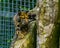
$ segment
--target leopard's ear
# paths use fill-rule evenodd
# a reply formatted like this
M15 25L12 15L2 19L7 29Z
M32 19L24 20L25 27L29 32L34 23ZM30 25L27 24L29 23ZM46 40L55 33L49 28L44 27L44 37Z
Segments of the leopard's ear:
M21 10L20 13L19 11L17 15L20 16L21 14Z
M28 13L28 11L25 12Z

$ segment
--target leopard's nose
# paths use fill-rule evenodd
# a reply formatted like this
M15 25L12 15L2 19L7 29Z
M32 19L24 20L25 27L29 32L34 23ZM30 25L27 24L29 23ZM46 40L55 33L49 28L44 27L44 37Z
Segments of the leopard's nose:
M20 27L18 27L17 26L16 31L20 31Z

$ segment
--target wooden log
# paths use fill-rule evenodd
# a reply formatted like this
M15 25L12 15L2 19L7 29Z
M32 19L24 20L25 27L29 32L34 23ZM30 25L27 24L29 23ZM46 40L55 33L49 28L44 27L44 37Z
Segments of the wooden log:
M37 22L36 21L37 25L37 47L35 48L58 48L58 31L59 25L55 22L59 22L57 21L59 17L58 16L58 0L37 0L37 4L36 7L29 11L31 12L28 13L35 14L36 14L36 18Z
M38 12L40 12L38 16L38 21L37 19L38 23L37 21L38 25L37 34L37 48L58 48L58 34L57 30L58 26L56 23L56 22L58 15L57 16L58 12L58 0L40 0L42 1L38 0L42 3L39 3L40 11Z

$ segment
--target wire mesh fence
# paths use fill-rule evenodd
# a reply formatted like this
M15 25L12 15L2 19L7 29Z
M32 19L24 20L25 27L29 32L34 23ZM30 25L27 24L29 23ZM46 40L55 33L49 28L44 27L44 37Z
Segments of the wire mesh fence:
M11 41L15 32L13 20L12 22L13 19L13 16L19 11L23 11L21 10L26 11L28 11L35 7L36 3L36 0L0 0L0 48L9 48L11 43Z

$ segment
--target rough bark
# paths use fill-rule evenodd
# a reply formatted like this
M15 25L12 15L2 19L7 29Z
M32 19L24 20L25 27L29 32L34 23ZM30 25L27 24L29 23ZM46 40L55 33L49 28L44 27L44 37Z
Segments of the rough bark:
M58 24L56 23L58 19L57 20L58 16L57 13L58 15L58 0L37 0L37 4L35 8L30 11L29 13L34 14L38 15L37 16L36 18L37 22L37 48L58 48L58 34L57 29L58 31L57 27L58 29Z
M57 34L59 32L56 32L57 27L56 26L58 25L55 25L56 17L57 19L58 7L58 0L41 0L41 2L40 4L39 2L40 7L39 5L40 9L40 14L37 16L39 17L37 21L39 22L37 22L38 24L37 37L37 48L58 48L58 44L57 46L58 42L57 43L58 39ZM40 0L39 0L39 1L40 1Z

